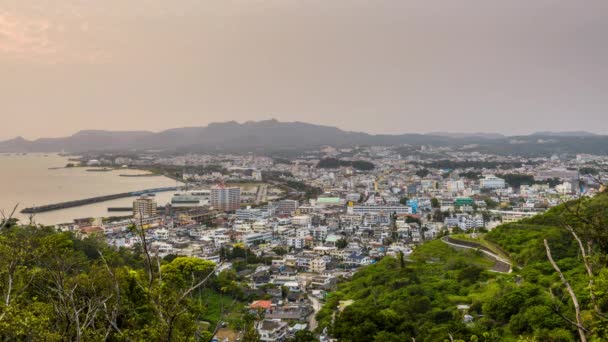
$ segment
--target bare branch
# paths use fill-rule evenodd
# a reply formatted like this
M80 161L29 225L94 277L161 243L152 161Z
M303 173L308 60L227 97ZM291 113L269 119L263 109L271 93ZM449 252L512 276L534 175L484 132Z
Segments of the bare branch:
M180 298L176 301L175 306L179 305L189 294L204 284L215 272L222 264L223 263L219 263L205 278L198 283L192 286L186 291L183 294Z
M135 226L136 230L140 235L142 241L142 245L146 260L146 268L148 272L149 281L148 282L148 287L151 287L154 279L152 267L152 262L149 250L148 249L146 237L143 220L143 209L139 207L139 230L136 223Z
M576 320L576 325L580 336L581 342L587 342L585 331L586 330L583 325L581 315L579 303L576 295L571 286L561 271L559 267L553 259L549 245L546 239L544 239L544 243L546 250L547 256L551 264L557 273L558 273L563 284L566 288L569 294L574 305Z
M588 285L589 286L590 298L593 304L595 311L599 313L601 312L596 300L595 295L593 291L594 283L594 276L592 266L589 261L589 256L585 250L585 248L581 240L578 235L570 225L565 225L566 229L572 234L574 238L577 242L582 256L583 262L587 271L589 280Z
M3 210L0 210L0 214L2 215L3 221L1 227L0 225L0 230L1 230L7 226L12 218L17 209L19 205L19 203L17 203L14 207L12 211L8 217L7 218Z
M121 331L118 327L116 322L121 301L121 297L120 288L118 281L114 272L110 268L106 260L101 251L97 250L102 260L107 271L110 275L114 286L114 290L116 295L116 300L110 315L108 315L108 311L107 306L105 300L103 303L104 310L107 318L110 325L110 328L106 334L106 338L108 337L112 327L119 333L121 333Z

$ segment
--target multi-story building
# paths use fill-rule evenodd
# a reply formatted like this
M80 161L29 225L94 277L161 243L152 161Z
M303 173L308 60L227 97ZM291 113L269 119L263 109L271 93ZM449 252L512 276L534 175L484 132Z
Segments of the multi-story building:
M240 208L240 201L241 189L238 187L226 187L222 185L219 185L211 188L211 204L215 209L223 211L234 211Z
M322 258L316 258L311 262L310 267L310 271L316 273L321 273L325 272L326 268L326 261Z
M286 245L290 247L293 247L297 249L301 249L305 247L307 242L306 237L296 237L292 236L286 238Z
M287 200L282 200L277 202L276 210L276 214L281 215L291 215L295 213L298 208L299 204L297 200L291 200L285 199Z
M311 224L311 217L307 215L299 215L301 216L297 216L291 217L291 219L290 220L293 225L300 226L307 226Z
M481 228L485 227L485 223L482 216L478 215L477 216L461 215L456 216L448 217L444 219L444 225L448 227L458 227L463 230L467 230L475 228Z
M133 203L133 216L136 218L147 218L151 217L156 216L157 212L157 204L153 197L143 196L136 199Z
M410 206L394 205L355 205L353 206L349 206L347 210L348 214L356 214L360 215L367 214L391 213L402 214L412 214L412 210Z
M355 202L353 203L359 202L359 201L361 198L361 194L359 193L350 193L346 195L346 201L349 202Z
M274 239L273 235L271 231L255 233L250 233L243 236L243 243L248 247L261 243L268 242Z
M275 214L275 208L270 206L266 206L261 208L254 208L248 207L245 209L237 209L235 212L235 216L240 220L244 220L253 221L267 218Z
M311 233L314 239L318 241L324 241L328 234L328 227L324 226L318 226L311 230Z
M484 189L501 189L505 188L505 180L497 177L493 175L489 175L484 177L484 178L480 180L480 187Z

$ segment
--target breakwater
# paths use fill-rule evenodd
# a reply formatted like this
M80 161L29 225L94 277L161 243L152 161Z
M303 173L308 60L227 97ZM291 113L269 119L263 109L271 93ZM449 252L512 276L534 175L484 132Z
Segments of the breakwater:
M166 187L162 188L149 189L138 191L128 192L101 196L77 200L45 205L26 208L20 212L24 214L33 214L46 212L81 206L97 203L118 199L137 196L142 196L142 195L168 191L177 191L179 187Z

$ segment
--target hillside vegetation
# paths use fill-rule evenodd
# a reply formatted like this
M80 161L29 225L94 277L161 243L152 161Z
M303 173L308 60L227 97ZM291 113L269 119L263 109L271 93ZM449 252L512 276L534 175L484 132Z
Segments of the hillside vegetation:
M559 206L542 215L516 223L503 225L485 235L484 239L501 248L517 265L510 274L489 272L492 262L473 250L457 251L438 240L426 243L415 251L410 261L389 257L356 273L352 280L341 284L338 290L329 296L325 305L318 315L321 330L326 328L331 335L343 341L573 341L585 339L589 341L608 341L608 270L606 261L608 222L608 194L601 194L591 199L584 199ZM581 310L577 313L566 285L548 259L545 239L556 265L575 294ZM580 239L587 258L583 257L576 238Z
M170 261L156 258L141 246L133 251L124 249L118 250L110 247L102 240L94 238L77 239L70 233L60 233L45 227L21 227L11 223L0 229L0 339L4 341L169 341L210 340L220 317L217 307L222 300L227 307L232 300L220 294L227 285L221 274L217 278L214 273L216 265L212 262L195 258L181 257L174 258Z

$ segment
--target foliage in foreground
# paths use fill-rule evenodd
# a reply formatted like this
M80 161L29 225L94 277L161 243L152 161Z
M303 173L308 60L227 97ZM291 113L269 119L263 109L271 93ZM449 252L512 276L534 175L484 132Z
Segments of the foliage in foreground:
M170 341L209 340L211 336L209 325L205 323L207 308L201 291L213 291L217 285L214 263L196 258L178 257L169 262L152 257L148 259L145 253L114 249L107 246L103 241L93 238L79 240L69 233L59 233L50 228L11 226L2 229L0 236L0 340L40 340L49 341L72 340L78 341L125 340Z

